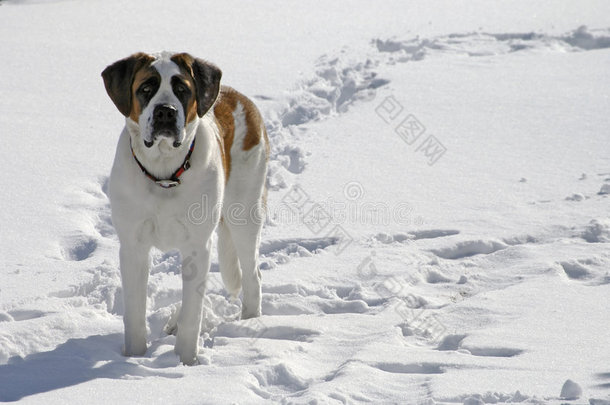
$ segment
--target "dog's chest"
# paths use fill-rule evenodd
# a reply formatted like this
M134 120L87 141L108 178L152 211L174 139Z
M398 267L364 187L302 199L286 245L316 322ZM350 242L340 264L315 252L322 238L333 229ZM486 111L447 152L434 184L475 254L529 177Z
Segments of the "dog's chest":
M166 212L159 212L149 216L139 225L137 233L140 240L147 241L154 246L165 251L173 248L190 238L190 234L184 215L170 214Z
M146 198L141 198L136 201L131 200L131 211L138 220L134 223L138 240L148 245L152 245L161 250L167 250L176 248L193 237L193 226L188 217L188 208L195 199L190 193L184 193L185 190L178 190L170 191L171 195L165 195L167 190L157 190L153 188ZM177 187L184 187L184 184Z
M145 198L132 199L129 205L134 216L140 218L135 224L137 238L145 244L154 246L164 251L185 246L185 243L194 242L201 243L214 229L214 219L219 218L214 209L218 204L219 190L199 186L202 182L194 181L201 178L209 180L209 183L217 183L199 173L195 167L193 171L186 172L182 184L171 190L156 189L151 186L146 194Z

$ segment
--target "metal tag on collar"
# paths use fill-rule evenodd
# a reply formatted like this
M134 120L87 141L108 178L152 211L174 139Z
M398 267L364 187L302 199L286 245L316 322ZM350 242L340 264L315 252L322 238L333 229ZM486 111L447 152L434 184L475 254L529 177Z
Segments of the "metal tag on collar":
M176 186L180 184L180 181L178 180L158 180L154 182L163 188L171 188Z

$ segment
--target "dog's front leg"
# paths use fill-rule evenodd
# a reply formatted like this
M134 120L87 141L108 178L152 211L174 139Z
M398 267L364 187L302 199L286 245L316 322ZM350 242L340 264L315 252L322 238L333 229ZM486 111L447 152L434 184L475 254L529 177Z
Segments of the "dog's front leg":
M124 355L129 356L137 356L145 354L147 348L146 339L147 335L146 320L146 310L147 288L149 269L149 249L126 244L122 240L120 250L120 266L122 279L122 283L124 306L124 312L125 342L123 350Z
M182 273L183 284L182 305L178 321L178 327L176 340L175 351L180 357L181 362L187 365L191 365L197 362L198 343L201 325L203 306L203 301L207 276L210 265L210 260L211 238L204 246L192 246L180 250L183 252Z

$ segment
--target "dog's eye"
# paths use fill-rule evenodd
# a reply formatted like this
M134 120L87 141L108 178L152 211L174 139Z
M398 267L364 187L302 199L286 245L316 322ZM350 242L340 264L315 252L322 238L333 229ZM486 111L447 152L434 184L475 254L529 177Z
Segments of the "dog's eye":
M183 94L187 92L188 90L185 85L179 84L175 86L175 89L176 93Z
M145 95L149 95L151 94L153 90L152 86L147 84L148 85L142 85L144 86L140 87L140 92Z

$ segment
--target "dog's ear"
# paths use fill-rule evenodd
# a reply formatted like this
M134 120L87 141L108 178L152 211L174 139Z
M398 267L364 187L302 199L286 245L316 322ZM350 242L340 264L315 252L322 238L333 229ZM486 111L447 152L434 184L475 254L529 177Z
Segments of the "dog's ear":
M218 97L220 90L220 84L222 73L220 69L214 65L201 59L195 59L192 68L194 77L197 87L197 112L200 118L210 109Z
M119 111L126 117L130 115L131 109L132 92L131 88L135 74L143 66L154 59L153 57L144 53L137 53L128 57L118 61L106 68L102 73L102 75L107 93L116 106Z
M212 107L218 96L220 91L220 84L222 73L220 69L213 64L201 59L192 57L190 54L182 53L173 56L171 59L176 63L188 69L195 80L196 88L197 114L201 117Z

